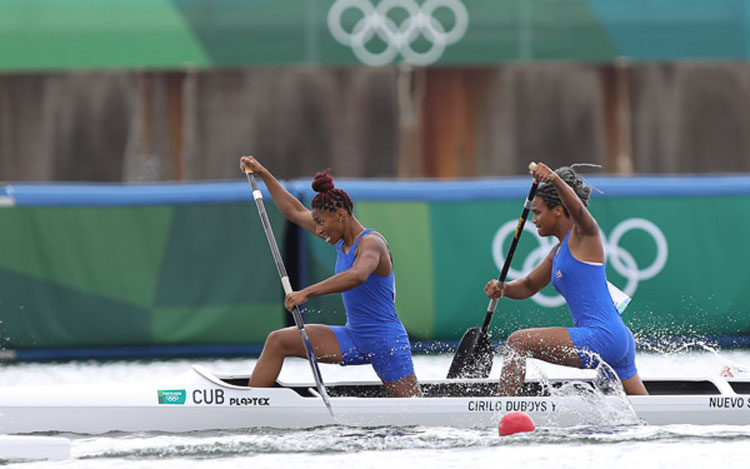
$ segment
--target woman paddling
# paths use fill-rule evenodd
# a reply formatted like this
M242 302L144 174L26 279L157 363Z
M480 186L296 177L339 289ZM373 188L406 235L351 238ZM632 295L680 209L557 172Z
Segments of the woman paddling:
M526 372L526 358L531 357L552 363L580 368L595 368L602 359L616 372L627 394L648 394L635 367L635 343L632 335L615 308L608 290L604 262L604 250L597 223L587 208L591 188L586 186L571 167L563 167L553 172L548 166L539 162L530 172L541 184L532 203L533 220L540 236L556 236L560 242L549 253L544 260L525 277L500 285L497 280L491 280L484 289L489 298L506 297L519 300L531 297L551 282L556 289L566 300L573 318L574 328L554 327L514 331L507 339L499 387L499 394L513 396L521 392Z
M380 233L363 227L353 214L353 203L347 192L334 187L333 177L326 171L317 173L311 187L318 193L313 199L311 211L279 184L275 177L252 156L242 156L240 164L262 178L279 210L288 220L302 227L336 247L337 251L335 275L318 283L288 294L285 299L285 307L290 311L310 298L341 292L348 320L345 326L331 326L320 324L312 324L305 327L316 357L323 362L349 365L370 363L382 381L389 395L395 397L422 396L414 370L408 336L395 311L395 283L393 262L388 244ZM252 387L271 387L279 375L285 356L307 357L296 326L270 332L248 384Z

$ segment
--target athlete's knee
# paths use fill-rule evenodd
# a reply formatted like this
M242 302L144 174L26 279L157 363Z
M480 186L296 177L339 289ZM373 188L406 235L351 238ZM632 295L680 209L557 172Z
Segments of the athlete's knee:
M290 339L287 329L283 329L279 330L276 330L270 333L267 338L263 349L275 354L287 356L292 350L294 345Z
M525 330L519 330L510 334L506 341L506 352L510 353L514 353L520 355L524 355L528 353L530 346L529 336Z

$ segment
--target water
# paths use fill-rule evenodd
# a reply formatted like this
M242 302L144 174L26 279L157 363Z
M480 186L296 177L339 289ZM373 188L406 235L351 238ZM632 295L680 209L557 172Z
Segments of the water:
M415 462L423 467L480 468L520 467L591 468L614 463L619 467L711 467L744 465L750 455L750 426L715 426L675 425L671 426L615 425L609 420L597 425L570 429L542 428L533 433L500 438L495 429L461 429L442 427L395 427L357 428L338 426L299 430L256 430L199 432L184 434L118 433L96 436L63 434L72 440L72 460L52 462L10 463L7 467L131 468L202 467L275 467L334 468L341 467L378 468ZM199 363L218 373L236 374L249 372L254 364L252 359L199 359L139 362L112 362L30 363L1 365L0 385L40 383L68 383L147 380L183 372L193 363ZM729 368L739 375L750 368L750 351L716 351L698 347L683 347L669 353L641 353L636 360L642 377L666 376L686 377L716 375ZM415 355L416 374L423 380L444 378L451 360L451 355ZM375 375L369 367L344 367L320 364L324 380L375 380ZM589 376L590 371L573 370L534 361L529 368L530 376L564 377L574 375ZM279 379L290 382L311 380L309 367L304 360L288 359ZM498 378L501 362L497 358L491 375Z

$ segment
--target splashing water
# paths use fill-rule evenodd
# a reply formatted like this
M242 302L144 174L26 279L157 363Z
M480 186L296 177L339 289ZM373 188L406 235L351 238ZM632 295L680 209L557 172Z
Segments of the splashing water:
M750 369L731 360L720 352L720 347L714 342L702 337L673 337L666 334L658 334L653 338L646 338L636 337L636 342L643 350L665 356L666 357L683 355L698 351L708 352L723 362L724 364L717 373L724 377L737 377L750 375Z
M553 382L541 368L536 360L527 360L530 371L537 375L541 386L551 397L563 400L583 401L587 410L585 414L571 409L570 413L574 414L574 418L583 425L599 427L606 426L638 425L642 423L632 406L614 370L593 352L581 352L588 354L592 361L600 363L594 370L596 377L592 381L573 379L565 380L560 386L554 386ZM560 413L565 416L565 411ZM557 422L562 426L563 422Z

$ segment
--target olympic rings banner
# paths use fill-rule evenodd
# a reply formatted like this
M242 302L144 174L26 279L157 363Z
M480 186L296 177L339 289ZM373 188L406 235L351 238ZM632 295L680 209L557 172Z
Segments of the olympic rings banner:
M429 65L438 61L447 47L460 41L467 32L469 21L468 12L461 0L427 0L421 5L414 0L382 0L376 5L369 0L336 0L328 12L328 26L331 33L338 42L351 48L354 53L363 64L375 66L386 65L400 56L404 62L416 65ZM452 17L452 24L447 27L434 15L440 9L446 9ZM349 32L343 23L345 14L350 11L354 12L358 18ZM417 50L413 44L422 36L427 45L424 51ZM406 13L399 23L394 17L394 12L399 10ZM372 44L379 42L383 45L376 50L372 50Z
M750 17L746 13L746 0L670 0L354 0L8 0L0 2L0 70L148 68L193 68L290 64L355 65L381 66L401 62L419 66L434 65L486 64L520 60L609 61L623 56L636 60L669 60L687 58L748 59L747 37L750 30Z

